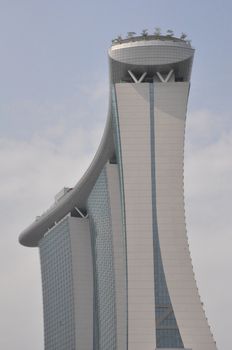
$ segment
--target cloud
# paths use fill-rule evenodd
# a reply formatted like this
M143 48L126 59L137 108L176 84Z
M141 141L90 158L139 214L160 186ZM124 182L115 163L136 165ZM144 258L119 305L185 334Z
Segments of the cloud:
M74 129L66 133L62 126L58 125L53 128L49 128L42 133L35 134L29 141L0 139L0 158L2 169L0 176L0 185L1 197L5 200L22 200L28 198L33 199L35 195L39 195L37 199L47 198L59 190L59 187L69 183L73 186L78 177L79 178L90 162L93 152L97 148L102 130L102 126L95 129L86 130L84 129Z
M30 140L32 135L38 132L45 131L51 127L55 129L57 125L61 125L69 131L74 128L83 129L81 128L89 129L89 122L97 128L99 124L105 121L107 113L108 103L108 83L103 79L94 77L90 85L85 82L76 82L71 96L63 96L59 99L53 97L54 101L52 101L52 96L48 101L44 100L40 101L39 97L35 96L33 98L15 99L11 101L2 102L0 107L1 109L1 131L0 135L4 135L10 138L25 140Z
M188 138L187 139L188 145L192 145L191 146L192 151L196 149L201 149L210 144L214 143L218 140L231 129L231 115L223 115L215 114L208 110L198 110L190 113L187 119L187 134Z

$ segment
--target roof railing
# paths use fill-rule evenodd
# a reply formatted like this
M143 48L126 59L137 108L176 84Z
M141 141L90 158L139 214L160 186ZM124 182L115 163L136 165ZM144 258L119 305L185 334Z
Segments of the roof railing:
M136 35L136 33L131 31L127 33L127 37L125 38L124 38L120 35L119 35L114 39L112 41L112 45L115 45L125 43L140 41L149 40L171 41L176 42L184 42L188 45L191 46L191 41L187 39L187 34L186 34L182 32L180 36L181 37L175 37L174 34L173 30L169 29L167 30L166 34L162 34L160 28L156 26L154 33L150 34L149 34L147 29L143 29L140 35Z

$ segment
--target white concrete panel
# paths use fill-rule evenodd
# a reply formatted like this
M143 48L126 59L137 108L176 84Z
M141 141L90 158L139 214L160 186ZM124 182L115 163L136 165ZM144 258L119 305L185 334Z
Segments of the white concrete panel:
M153 249L152 208L152 203L150 145L150 114L149 91L149 84L144 83L142 84L117 84L116 89L120 131L125 203L126 219L127 253L128 279L128 350L154 350L156 345L155 338L155 317L154 284Z
M158 230L162 260L168 288L173 308L184 346L193 350L216 350L215 344L203 311L192 268L186 232L184 207L183 178L184 136L186 111L189 87L189 83L166 83L164 84L155 84L154 94L155 108L155 124L154 128L155 132L156 186L156 196Z
M93 280L92 257L90 234L88 219L70 217L69 220L70 235L71 241L72 265L73 277L74 299L75 307L75 319L76 341L76 350L88 350L93 349Z

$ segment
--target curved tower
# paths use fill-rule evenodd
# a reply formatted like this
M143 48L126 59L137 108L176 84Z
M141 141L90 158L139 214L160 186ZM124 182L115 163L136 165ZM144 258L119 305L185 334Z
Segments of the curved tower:
M183 172L185 122L194 50L187 41L168 36L147 36L115 41L109 50L110 74L110 103L106 128L99 148L88 170L73 189L66 189L56 197L55 204L22 233L19 239L22 245L40 248L44 310L45 350L149 350L162 349L215 350L216 346L203 310L193 272L186 232L184 207Z

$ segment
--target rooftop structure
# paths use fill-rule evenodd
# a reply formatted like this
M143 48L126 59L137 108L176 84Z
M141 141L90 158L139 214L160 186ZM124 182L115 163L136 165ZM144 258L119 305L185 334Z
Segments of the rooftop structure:
M155 34L149 35L151 34L144 34L146 35L133 36L135 35L131 36L124 38L123 38L120 36L112 40L112 45L120 44L125 43L141 41L145 41L145 40L149 41L151 40L166 41L179 42L183 42L191 46L191 41L187 40L185 39L187 38L179 38L175 37L172 35L167 35Z

